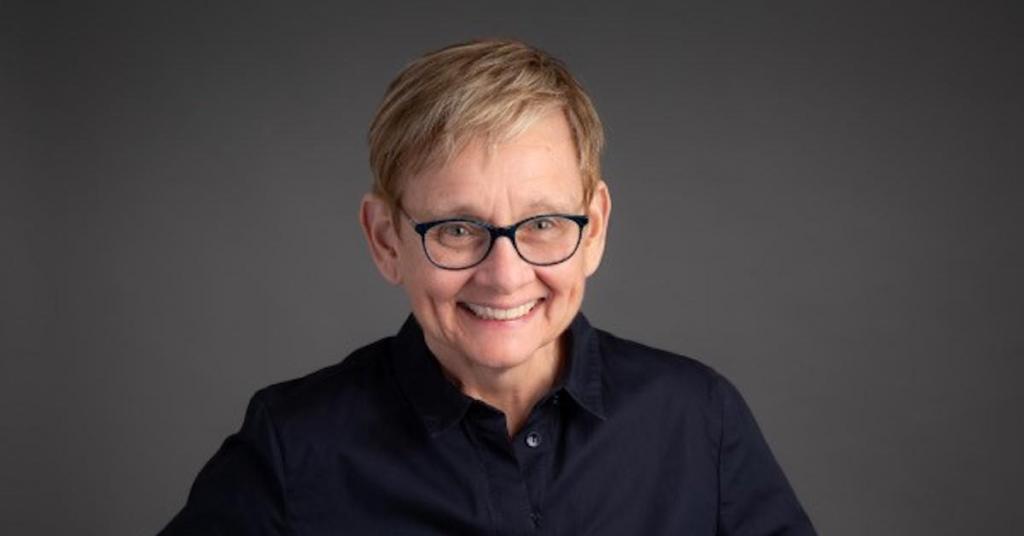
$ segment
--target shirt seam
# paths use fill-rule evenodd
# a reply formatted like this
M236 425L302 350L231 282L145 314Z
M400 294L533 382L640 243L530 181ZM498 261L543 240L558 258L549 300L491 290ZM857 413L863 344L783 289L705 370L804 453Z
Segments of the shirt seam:
M722 379L719 375L715 374L715 382L713 386L713 393L718 394L719 428L718 433L717 458L718 480L717 478L716 530L716 534L721 534L722 526L722 519L725 514L723 506L723 447L725 439L725 399L722 395L721 388Z
M269 402L261 400L259 402L264 409L273 437L278 455L278 462L281 485L281 497L284 514L284 527L286 534L294 535L292 520L292 513L289 503L289 494L290 488L286 472L285 453L285 444L280 434L280 429L276 426Z

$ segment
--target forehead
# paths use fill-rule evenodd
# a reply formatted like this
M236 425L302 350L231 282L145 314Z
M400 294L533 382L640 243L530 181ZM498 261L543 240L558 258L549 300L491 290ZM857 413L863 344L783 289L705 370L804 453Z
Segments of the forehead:
M541 117L517 135L506 140L491 142L482 137L473 138L455 155L447 161L409 177L403 196L403 205L432 216L464 215L486 217L505 212L520 214L544 212L574 212L579 211L583 196L583 181L571 132L563 113L552 113Z

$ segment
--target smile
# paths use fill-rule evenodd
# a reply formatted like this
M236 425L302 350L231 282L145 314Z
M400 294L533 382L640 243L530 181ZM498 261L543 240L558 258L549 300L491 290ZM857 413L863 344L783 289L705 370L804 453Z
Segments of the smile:
M526 316L535 306L540 300L536 299L516 307L505 309L495 308L487 306L463 302L464 305L476 316L483 319L492 320L514 320Z

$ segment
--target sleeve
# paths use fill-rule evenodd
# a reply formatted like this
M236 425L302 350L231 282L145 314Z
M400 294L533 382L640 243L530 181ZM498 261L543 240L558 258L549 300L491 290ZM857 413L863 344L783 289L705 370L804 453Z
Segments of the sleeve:
M157 536L210 536L217 535L246 536L287 535L284 473L280 443L268 408L258 392L250 401L241 429L227 438L215 455L207 462L192 485L186 505Z
M716 389L721 421L719 449L719 503L718 534L722 536L802 536L817 534L764 438L749 408L736 388L723 377L719 376Z

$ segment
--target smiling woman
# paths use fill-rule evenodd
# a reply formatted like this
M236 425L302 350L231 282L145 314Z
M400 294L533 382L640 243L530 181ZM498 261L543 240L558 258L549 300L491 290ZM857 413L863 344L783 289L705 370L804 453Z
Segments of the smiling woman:
M397 335L357 350L340 363L305 377L265 388L253 397L241 431L230 437L197 478L187 504L162 534L486 534L803 535L815 533L739 393L719 374L696 361L618 338L591 326L580 310L588 277L599 269L612 207L608 187L600 177L601 124L588 97L561 63L533 47L514 41L476 41L433 52L408 66L391 85L369 133L375 186L362 200L359 220L380 275L406 292L412 313Z
M458 379L464 392L505 412L510 437L515 434L530 409L553 383L563 356L558 341L581 306L586 278L598 268L604 245L610 202L607 186L598 180L588 205L583 205L583 184L570 127L562 110L551 110L510 139L489 143L484 139L474 139L448 161L405 178L399 203L408 213L452 217L435 209L450 204L468 208L475 217L501 226L538 216L530 210L539 193L550 205L587 220L582 236L575 236L556 252L574 252L579 241L579 255L560 255L562 262L541 266L527 262L512 240L494 240L485 258L463 270L439 270L430 253L439 251L403 225L395 227L384 196L369 193L363 202L362 221L380 272L391 282L402 285L409 298L414 315L424 331L425 343L444 368Z

